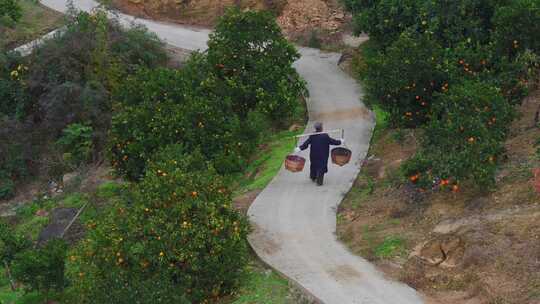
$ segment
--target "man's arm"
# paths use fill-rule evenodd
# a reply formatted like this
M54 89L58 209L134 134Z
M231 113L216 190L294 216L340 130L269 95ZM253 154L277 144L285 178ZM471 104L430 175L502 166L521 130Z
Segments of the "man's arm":
M304 150L308 148L308 147L311 143L311 136L300 146L298 147L302 150Z
M334 139L329 136L328 138L329 140L330 145L340 145L342 144L342 140L338 140Z

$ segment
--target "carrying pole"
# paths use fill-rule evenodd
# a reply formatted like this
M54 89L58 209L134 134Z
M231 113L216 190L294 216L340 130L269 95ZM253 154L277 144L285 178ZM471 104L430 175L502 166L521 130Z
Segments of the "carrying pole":
M335 130L328 131L322 132L318 132L310 133L299 135L294 136L294 138L309 137L307 136L322 134L326 134L333 133L342 132L342 138L344 135L344 129L337 129Z

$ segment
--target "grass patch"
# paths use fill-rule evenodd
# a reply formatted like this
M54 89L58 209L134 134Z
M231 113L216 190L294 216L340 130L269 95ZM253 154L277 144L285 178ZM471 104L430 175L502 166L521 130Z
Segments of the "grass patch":
M303 131L282 131L270 137L270 138L258 157L251 162L245 171L242 176L236 176L234 181L236 191L238 195L249 191L262 189L266 187L282 167L285 158L294 148L296 143L293 136L301 134Z
M362 184L353 186L350 191L347 195L347 198L350 202L350 206L353 211L361 207L365 201L369 199L370 196L374 193L376 186L375 180L371 176L364 174L360 174L359 178Z
M119 193L120 190L122 186L118 183L116 182L108 181L98 186L96 190L96 196L100 199L110 199L116 197Z
M36 39L49 32L59 27L64 24L63 15L45 7L35 0L20 0L19 3L22 9L22 17L20 21L15 24L6 18L0 18L0 36L1 46L10 49Z
M289 294L288 282L273 271L267 270L260 266L253 263L248 268L245 279L237 293L235 299L226 303L235 304L249 304L253 303L262 304L283 304L294 303Z
M372 106L372 110L375 115L375 119L376 123L375 128L373 132L372 142L376 142L381 136L385 130L389 127L389 113L385 111L376 104Z
M386 259L395 257L403 255L406 251L406 245L405 240L399 237L395 236L389 236L384 239L384 241L375 248L374 253L377 258L382 259Z

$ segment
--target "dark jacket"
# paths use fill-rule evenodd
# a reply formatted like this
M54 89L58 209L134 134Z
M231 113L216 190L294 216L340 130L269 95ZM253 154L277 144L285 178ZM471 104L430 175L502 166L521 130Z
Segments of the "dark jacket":
M301 150L304 150L311 146L310 152L310 156L311 168L312 172L327 173L328 171L327 165L330 152L330 145L340 145L342 141L333 139L327 134L318 134L316 135L311 135L300 147Z

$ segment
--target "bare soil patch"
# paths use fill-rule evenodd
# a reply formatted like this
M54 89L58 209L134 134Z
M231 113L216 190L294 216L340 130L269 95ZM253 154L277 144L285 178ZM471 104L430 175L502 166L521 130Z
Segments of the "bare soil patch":
M370 154L355 185L340 208L338 216L338 236L356 253L374 262L385 274L403 281L427 295L426 303L479 304L503 303L508 304L531 304L540 302L540 197L533 189L533 169L540 167L534 144L540 137L540 129L535 126L535 114L540 104L540 91L536 90L518 109L519 117L513 124L506 145L507 152L497 176L496 188L490 191L478 191L463 186L459 193L441 192L421 192L416 190L399 177L399 165L415 152L416 142L414 131L383 130L371 148Z

